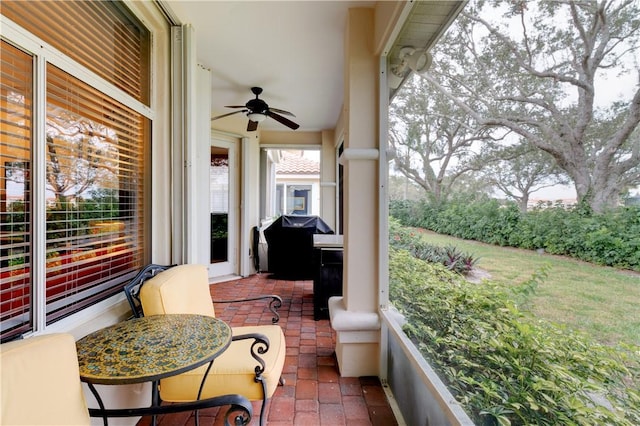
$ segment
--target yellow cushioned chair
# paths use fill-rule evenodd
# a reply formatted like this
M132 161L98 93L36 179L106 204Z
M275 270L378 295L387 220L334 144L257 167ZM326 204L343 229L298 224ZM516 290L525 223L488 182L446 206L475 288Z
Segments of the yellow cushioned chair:
M69 334L49 334L6 343L0 346L0 364L1 394L0 425L90 425L90 418L79 376L79 369L74 337Z
M271 397L279 384L284 364L286 348L284 333L279 325L260 325L232 328L233 341L227 350L216 359L204 385L201 398L207 398L228 394L240 394L251 400L263 400L260 423L264 424L264 412L267 400ZM195 314L216 316L210 292L207 270L204 265L190 264L172 267L161 272L144 282L138 292L144 316L166 314ZM177 376L160 380L160 395L163 401L176 402L192 401L196 399L201 382L206 370L206 365ZM268 349L263 351L266 345Z

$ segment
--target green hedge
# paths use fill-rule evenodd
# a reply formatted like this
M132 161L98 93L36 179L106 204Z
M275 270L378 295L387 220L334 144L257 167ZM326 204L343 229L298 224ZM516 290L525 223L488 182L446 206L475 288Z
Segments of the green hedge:
M520 212L516 204L511 202L500 202L494 199L481 199L477 200L459 199L437 204L427 202L393 201L390 205L390 214L404 225L425 228L442 234L504 246L509 246L530 249L544 249L547 253L566 255L597 264L636 270L640 271L640 206L621 207L613 211L597 215L579 207L568 209L561 205L544 208L538 208L524 214Z
M640 347L627 351L604 346L585 336L567 332L558 326L537 320L518 310L514 301L519 295L486 281L482 285L472 284L438 264L430 264L415 258L409 252L391 247L390 252L390 295L392 302L407 319L405 330L457 399L478 425L574 425L640 425L640 392L635 384L640 383ZM531 287L531 283L524 283L523 287ZM517 290L520 296L525 292Z

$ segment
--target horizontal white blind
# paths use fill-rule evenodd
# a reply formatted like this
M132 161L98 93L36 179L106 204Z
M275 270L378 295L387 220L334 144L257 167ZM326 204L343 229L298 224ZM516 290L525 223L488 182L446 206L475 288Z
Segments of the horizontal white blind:
M31 212L30 206L31 194L31 131L33 96L32 89L33 84L32 57L3 41L0 48L0 238L0 327L3 339L7 333L19 334L30 330L32 317L30 309L32 290L30 284L30 234Z
M1 13L12 20L109 82L123 90L137 100L148 105L149 65L149 33L119 2L103 1L9 1L3 0Z
M145 118L48 63L47 69L46 184L47 212L47 323L122 288L111 284L118 276L138 270L142 266L144 223L142 203L145 151L144 142L147 125Z
M210 213L229 213L229 175L228 156L218 156L212 155L211 159L210 174Z

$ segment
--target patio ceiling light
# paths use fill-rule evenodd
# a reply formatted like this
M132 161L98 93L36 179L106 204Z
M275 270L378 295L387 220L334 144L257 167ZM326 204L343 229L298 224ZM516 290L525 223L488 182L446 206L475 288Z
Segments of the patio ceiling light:
M417 73L423 73L427 71L430 67L432 63L432 55L425 50L417 50L408 56L407 60L409 68Z
M432 61L432 55L425 49L417 49L413 47L403 47L400 51L398 55L401 62L402 72L405 72L407 68L415 72L420 73L426 72L430 68Z
M401 48L397 55L397 58L390 67L390 71L388 74L388 83L390 88L394 89L398 88L402 82L408 75L412 71L420 74L427 72L432 63L432 55L425 49L417 49L410 46L406 46Z

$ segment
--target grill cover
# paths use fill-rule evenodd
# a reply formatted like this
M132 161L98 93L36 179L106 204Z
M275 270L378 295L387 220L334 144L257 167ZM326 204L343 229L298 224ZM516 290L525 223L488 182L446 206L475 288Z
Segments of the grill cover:
M313 234L334 234L333 230L318 216L284 215L273 222L269 227L264 230L264 235L268 245L268 268L270 272L280 278L293 279L313 279L316 273L313 258Z

